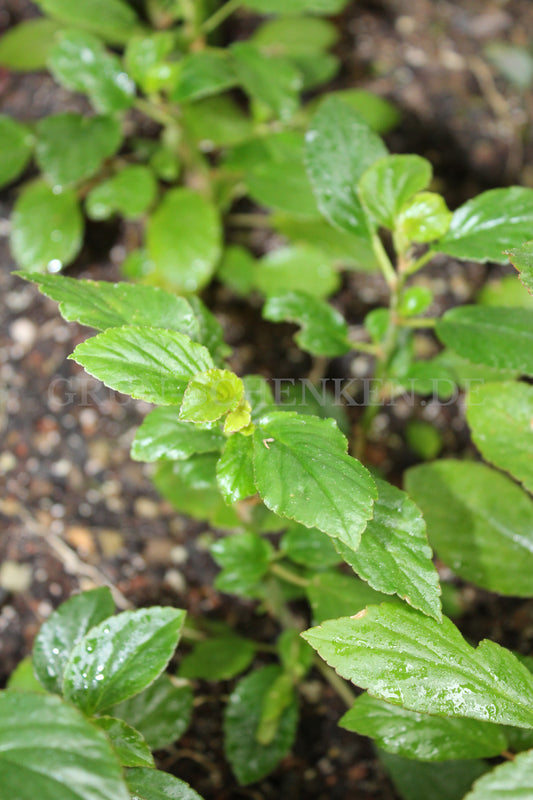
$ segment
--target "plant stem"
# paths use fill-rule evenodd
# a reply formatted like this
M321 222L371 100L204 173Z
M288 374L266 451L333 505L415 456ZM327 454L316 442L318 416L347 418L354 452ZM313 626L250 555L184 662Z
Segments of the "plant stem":
M356 695L343 678L342 678L318 656L316 654L313 661L314 665L330 685L344 702L348 708L352 707L356 699Z
M425 318L404 318L399 320L398 323L401 327L414 328L433 328L436 326L437 320L436 318L429 317Z
M380 268L392 292L397 284L397 276L393 266L377 233L372 234L372 246Z
M277 563L272 563L270 566L270 572L285 581L301 587L306 587L310 584L309 580L297 575L290 570Z
M164 126L175 125L177 121L174 116L158 106L147 100L142 98L137 98L134 104L135 108L146 116Z
M418 271L437 254L429 248L423 255L413 262L408 263L404 272L404 276L406 277L415 273Z
M241 4L241 0L227 0L227 2L223 5L206 20L201 24L201 29L204 34L209 34L215 30L222 22L239 8Z
M227 223L236 227L254 228L258 227L265 228L271 227L270 215L266 214L240 214L229 214L226 218Z

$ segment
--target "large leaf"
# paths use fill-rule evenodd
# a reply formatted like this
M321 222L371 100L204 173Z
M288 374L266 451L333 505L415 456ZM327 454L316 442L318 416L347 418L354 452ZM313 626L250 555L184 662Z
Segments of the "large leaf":
M73 648L63 676L64 697L88 714L102 711L139 693L155 680L165 668L173 654L178 642L185 617L185 611L168 607L153 607L134 611L126 611L101 623L90 630Z
M278 118L282 121L287 122L293 117L299 106L299 93L303 86L302 74L287 58L276 56L269 57L263 54L259 48L248 42L239 42L231 46L231 52L234 58L237 77L246 92L252 99L265 106Z
M136 398L164 405L180 404L189 379L197 373L214 367L211 357L206 348L190 340L186 335L174 331L145 327L126 326L110 329L80 344L70 357L82 365L88 372L101 380L108 386Z
M87 197L86 208L89 217L96 220L107 219L115 213L119 213L127 219L137 219L143 215L155 200L157 192L157 184L152 171L143 165L131 165L126 167L110 179L101 183L92 190Z
M426 526L419 509L405 493L388 483L377 479L378 498L374 505L374 514L363 535L358 549L354 551L342 543L336 543L339 553L355 571L375 589L388 594L396 594L416 608L437 619L441 618L440 590L438 574L431 560L432 554L426 535Z
M373 697L366 693L356 699L354 706L342 717L339 724L349 730L373 738L378 747L388 752L397 754L404 757L427 761L441 761L456 759L488 758L499 755L507 746L507 741L501 726L473 719L433 716L414 712Z
M115 608L110 590L105 586L73 596L59 607L42 625L34 643L32 657L35 674L43 686L50 692L61 693L63 673L73 647L91 628L113 615Z
M221 233L220 222L216 208L197 192L187 188L178 188L167 192L162 202L148 221L146 236L148 253L155 266L155 271L149 276L149 280L179 291L194 292L202 288L209 280L213 274L220 255L221 241Z
M316 527L356 549L368 520L372 515L373 501L376 495L375 484L366 469L355 459L348 456L346 439L333 421L293 413L275 412L263 418L254 433L254 467L256 483L260 494L268 508L283 516L293 519L308 527Z
M357 184L364 171L374 162L388 153L381 140L364 121L361 116L338 98L331 97L324 101L313 118L307 134L306 161L308 173L321 211L334 225L359 236L368 237L369 225L366 214L357 195Z
M322 252L311 246L300 245L280 248L266 255L259 261L255 274L255 282L260 291L268 296L290 291L303 292L313 297L323 298L332 294L339 287L340 279L329 258Z
M366 605L389 599L385 595L373 589L366 583L351 575L346 575L333 570L329 570L313 576L305 590L313 612L313 621L319 623L324 620L356 614L362 610Z
M122 720L108 716L94 718L94 724L103 730L111 744L121 765L128 767L154 767L154 760L148 745L141 733Z
M515 370L527 375L533 375L533 311L517 307L511 312L506 308L474 306L463 306L449 310L437 323L437 333L442 342L468 360L499 369Z
M327 621L302 635L341 676L368 690L371 695L414 711L454 717L463 717L529 728L533 727L533 676L510 651L488 640L483 640L477 648L470 647L450 620L445 617L440 623L404 605L385 603L378 606L370 606L355 616Z
M464 800L500 800L504 797L508 800L527 800L531 797L533 764L533 750L518 755L513 761L501 764L492 771L477 780L471 791L465 796Z
M74 3L69 0L35 0L41 9L48 15L66 25L87 30L100 36L108 42L120 44L127 42L130 37L139 27L138 19L131 5L123 0L80 0Z
M404 800L463 800L464 796L475 780L485 773L489 767L487 762L480 760L456 761L449 761L442 763L428 763L405 759L399 756L380 751L379 756L400 796Z
M470 390L467 400L467 419L471 429L474 442L485 459L520 480L529 491L533 493L533 387L523 383L506 382L502 383L488 383L475 386Z
M130 800L203 800L189 785L170 774L157 770L152 770L145 768L135 768L127 770L126 779L130 792Z
M292 14L306 12L325 15L334 14L341 10L346 4L347 0L245 0L244 5L256 11L264 13Z
M15 205L12 220L11 247L17 263L23 267L36 272L58 272L75 258L81 248L84 225L76 194L69 190L57 194L43 182L36 182L26 187L19 197Z
M432 176L432 168L430 163L425 159L415 155L391 155L380 159L372 164L362 175L359 184L359 195L372 218L379 225L394 230L396 218L405 203L415 194L428 187Z
M239 682L229 699L224 718L225 753L240 784L247 784L256 782L270 773L289 750L294 740L298 718L298 705L294 692L289 703L282 712L274 736L267 745L259 743L257 736L264 703L272 686L282 673L281 667L267 666L253 672Z
M294 336L300 348L314 355L332 357L345 354L352 348L348 338L348 326L343 316L335 309L318 298L306 293L293 291L270 295L263 309L263 316L267 319L275 322L288 321L295 322L301 326L301 331Z
M0 795L0 800L104 800L129 800L129 794L123 781L119 763L104 733L89 722L75 709L54 696L14 692L0 692Z
M522 244L526 240L531 239L533 231L533 189L515 186L508 188L492 189L481 194L466 203L454 212L448 232L434 246L434 250L461 258L482 262L489 261L507 263L505 251Z
M203 427L197 424L179 420L178 411L175 407L162 407L155 409L146 416L136 435L132 444L131 455L134 460L151 462L162 459L175 460L184 460L196 453L202 453L218 451L224 447L226 439L218 429Z
M514 267L518 270L521 281L531 294L533 294L533 242L527 242L522 247L516 248L509 252L508 256Z
M507 477L483 464L450 460L445 460L412 468L406 474L406 489L422 509L427 525L429 540L439 557L461 577L481 587L510 596L533 596L533 500Z
M33 137L29 129L24 125L6 115L0 115L0 186L4 186L16 178L25 168L30 158L33 147Z
M60 28L60 24L53 20L41 17L23 21L4 32L0 41L0 65L15 71L30 71L45 69L50 49L54 45L55 35Z

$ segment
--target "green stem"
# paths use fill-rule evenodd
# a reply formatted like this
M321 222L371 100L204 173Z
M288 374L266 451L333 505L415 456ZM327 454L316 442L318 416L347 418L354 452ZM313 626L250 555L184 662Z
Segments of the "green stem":
M301 587L305 587L309 586L310 582L309 580L297 575L290 570L277 563L272 563L270 566L270 572L285 581Z
M348 708L352 707L356 699L356 695L351 689L349 685L330 667L318 656L314 655L314 665L321 673L326 680L344 702Z
M142 98L137 98L134 104L135 108L146 116L164 126L175 126L177 121L176 118L165 110Z
M255 214L251 213L249 214L229 214L226 218L227 223L236 227L255 228L259 227L264 228L270 228L271 226L270 215L266 214Z
M398 324L402 327L411 328L435 328L438 319L429 317L430 318L403 318L398 320Z
M430 249L416 260L408 265L404 273L406 277L415 273L423 267L436 255L435 251Z
M242 4L241 0L229 0L223 5L206 20L202 24L201 29L204 34L209 34L215 30L222 22L239 8Z
M392 292L397 283L397 276L393 266L377 233L373 233L372 238L372 246L377 260L381 270Z

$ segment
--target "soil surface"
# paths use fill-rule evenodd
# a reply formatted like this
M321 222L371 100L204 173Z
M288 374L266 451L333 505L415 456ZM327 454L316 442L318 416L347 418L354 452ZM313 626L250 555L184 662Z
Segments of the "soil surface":
M243 633L274 640L277 630L271 620L255 617L253 606L216 593L211 587L216 569L205 548L217 532L179 516L152 488L149 468L129 460L129 444L149 406L105 389L67 358L88 330L61 320L54 304L11 274L14 265L8 248L9 215L19 184L5 192L0 203L0 573L0 686L30 647L41 622L72 592L106 583L113 587L118 608L162 603L187 608L192 615L223 619ZM522 96L490 70L483 54L486 44L497 39L525 45L533 28L533 7L529 0L467 0L457 3L435 0L358 0L338 18L343 69L334 86L367 88L393 101L402 112L402 123L387 139L393 152L417 152L433 161L438 185L453 207L482 189L516 182L533 185L533 144L527 125L531 96ZM198 684L192 726L174 748L160 753L159 765L187 780L207 800L275 800L393 800L397 797L368 741L336 727L344 705L314 674L303 693L301 722L296 746L272 776L251 788L239 789L222 755L222 710L231 685ZM291 326L273 326L260 320L260 309L237 299L216 285L204 297L226 328L236 370L274 377L305 375L312 363L293 346ZM368 447L367 459L398 480L402 469L416 459L406 446L403 431L408 417L428 418L443 431L445 454L461 453L469 445L460 406L406 408L399 404L378 416L379 438ZM461 597L466 610L461 629L475 641L486 636L528 653L533 635L533 604L506 600L464 586ZM61 89L45 74L16 75L0 72L0 112L31 121L50 113L85 108L84 100ZM68 274L116 281L126 232L114 224L90 228L85 248ZM426 275L444 307L471 300L495 268L441 259ZM366 311L386 300L380 277L351 273L335 301L351 323L360 323ZM25 0L0 0L0 30L36 14L35 6ZM366 367L351 356L328 365L330 377L358 374ZM236 19L225 27L228 36L245 29L249 21Z

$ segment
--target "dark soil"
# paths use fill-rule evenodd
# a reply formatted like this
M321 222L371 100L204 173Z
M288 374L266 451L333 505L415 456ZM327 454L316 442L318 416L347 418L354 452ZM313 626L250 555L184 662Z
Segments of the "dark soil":
M217 594L211 587L215 569L205 545L217 533L177 515L153 490L149 469L129 459L129 443L149 406L109 391L66 358L87 331L59 319L56 306L10 273L14 266L7 243L9 213L18 186L5 193L0 206L0 294L2 306L0 333L0 580L0 686L30 647L40 624L70 593L105 582L115 587L118 608L158 603L186 607L192 615L225 619L244 633L273 640L277 630L269 619L256 617L252 606ZM403 122L388 138L392 151L423 154L434 163L438 186L453 207L481 189L517 182L533 184L532 140L523 135L531 98L522 98L487 70L482 49L493 38L524 44L533 28L533 8L529 0L466 0L460 3L432 0L357 0L339 18L343 71L336 85L365 87L391 99L402 110ZM302 715L297 745L272 776L251 788L239 789L222 755L222 710L230 685L199 684L192 726L175 748L161 753L160 765L190 782L207 800L275 800L394 800L396 795L367 741L336 727L344 706L314 674L302 697ZM273 326L261 321L259 309L238 300L221 287L214 287L205 297L225 326L236 369L272 377L305 376L312 362L292 345L292 326ZM414 415L430 419L444 431L446 454L461 452L468 442L459 406L403 408L400 404L380 414L381 439L370 444L366 458L398 480L402 468L413 460L402 435L406 418ZM462 596L467 609L461 628L475 641L486 636L528 653L533 635L533 603L505 600L465 587ZM84 100L61 89L45 74L13 75L0 72L1 112L31 121L52 112L84 109ZM115 225L91 227L84 251L69 274L116 280L125 232ZM492 269L443 259L426 274L445 306L470 301ZM364 313L385 300L381 278L351 273L335 302L352 323L360 323ZM0 0L0 30L34 14L36 8L26 0ZM330 377L353 375L353 356L329 365Z

